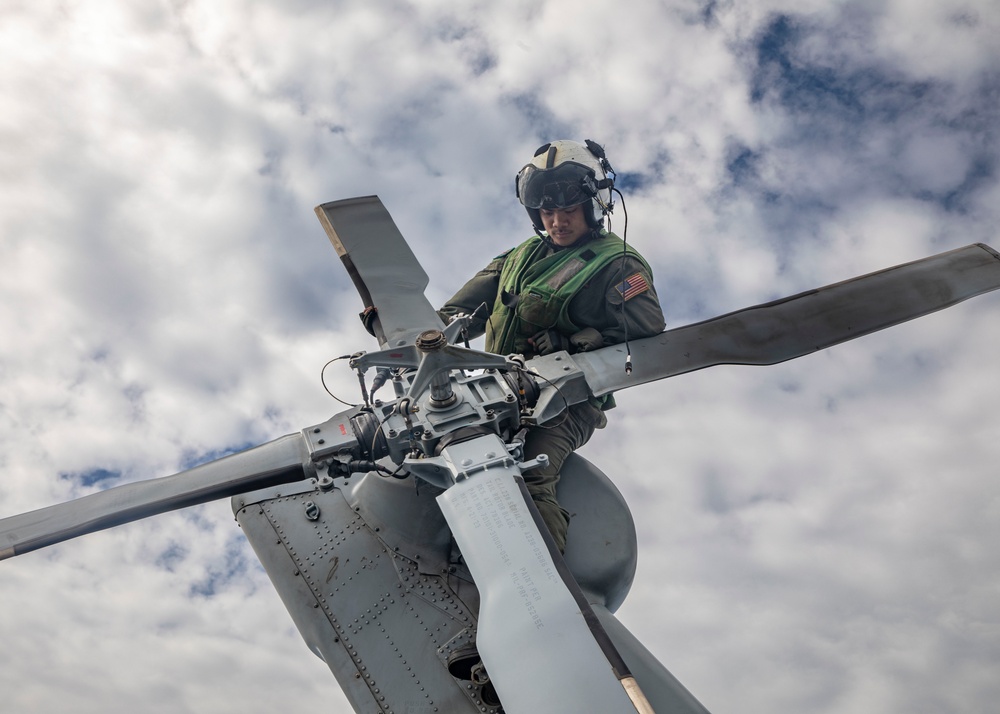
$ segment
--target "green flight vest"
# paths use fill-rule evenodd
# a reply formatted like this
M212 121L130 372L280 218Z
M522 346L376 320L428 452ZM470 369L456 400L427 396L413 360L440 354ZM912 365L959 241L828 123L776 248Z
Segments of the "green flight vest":
M559 250L541 259L548 247L541 237L535 236L508 253L501 272L498 293L486 329L486 351L502 355L533 352L526 340L542 330L554 328L564 335L570 336L588 325L576 325L568 316L570 302L583 286L612 261L622 256L623 251L638 259L649 269L642 257L625 244L617 235L605 232L594 239Z

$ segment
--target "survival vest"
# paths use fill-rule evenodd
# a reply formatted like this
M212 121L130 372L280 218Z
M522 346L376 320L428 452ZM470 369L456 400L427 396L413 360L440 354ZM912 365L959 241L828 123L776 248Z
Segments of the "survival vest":
M498 293L486 329L486 350L501 355L532 352L526 340L542 330L554 328L568 337L588 326L575 324L568 316L570 302L583 286L613 260L622 256L623 250L646 265L645 261L616 235L605 232L592 239L557 251L545 257L548 247L541 237L535 236L507 253L500 276Z

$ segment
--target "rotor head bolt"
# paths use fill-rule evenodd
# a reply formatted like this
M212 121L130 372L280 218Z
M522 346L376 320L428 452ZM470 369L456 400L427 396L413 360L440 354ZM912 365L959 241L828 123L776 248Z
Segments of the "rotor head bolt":
M423 352L429 352L438 350L447 345L447 339L441 330L431 329L423 332L416 338L415 343L416 347Z
M327 475L320 478L318 484L320 489L324 491L330 491L334 486L334 480L331 476Z

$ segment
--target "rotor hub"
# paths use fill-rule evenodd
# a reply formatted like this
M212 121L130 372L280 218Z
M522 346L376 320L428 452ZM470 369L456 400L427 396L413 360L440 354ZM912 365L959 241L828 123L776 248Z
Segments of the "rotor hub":
M426 353L436 351L441 349L448 344L447 338L441 330L435 329L431 329L423 332L416 338L415 343L416 347L422 352Z

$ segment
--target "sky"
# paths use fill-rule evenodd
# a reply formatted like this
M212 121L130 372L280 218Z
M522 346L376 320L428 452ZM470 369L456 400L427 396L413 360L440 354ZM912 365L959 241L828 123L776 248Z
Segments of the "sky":
M330 357L375 346L356 319L361 303L312 211L320 202L378 194L430 275L429 299L438 305L494 256L532 234L512 180L540 144L553 139L594 139L605 146L625 198L612 219L651 263L670 328L977 242L1000 248L1000 5L984 0L549 2L146 0L4 0L0 16L0 518L114 485L162 475L323 421L342 408L321 389L320 370ZM1000 533L999 292L890 330L774 367L717 367L620 394L609 424L581 451L612 477L631 506L639 535L639 571L619 616L711 712L993 713L1000 695ZM0 563L0 714L127 711L197 714L317 708L336 714L351 711L324 664L307 651L223 501L124 526ZM326 381L350 400L357 383L348 370L330 369Z

